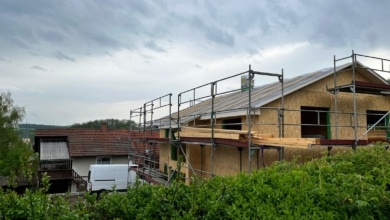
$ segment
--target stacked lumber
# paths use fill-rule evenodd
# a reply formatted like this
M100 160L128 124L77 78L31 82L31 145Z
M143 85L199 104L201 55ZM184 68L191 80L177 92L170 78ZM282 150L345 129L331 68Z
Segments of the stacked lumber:
M214 129L214 138L230 139L235 140L243 140L248 139L248 131L238 130L217 129ZM194 137L211 138L212 136L212 129L208 128L199 128L187 127L183 127L182 126L181 131L178 132L180 137ZM253 133L255 132L251 132L251 134Z
M263 134L255 132L251 132L251 139L252 143L258 145L273 146L295 148L310 148L314 144L320 144L320 138L278 138L274 137L274 134ZM249 141L248 135L248 131L242 130L214 129L214 138L218 138L236 140L247 142ZM208 128L200 128L186 127L182 127L178 134L180 137L185 137L212 138L212 129Z
M386 140L387 137L386 130L372 130L367 133L367 139L370 140Z
M271 146L279 146L291 148L302 148L304 149L311 148L311 146L316 144L320 144L320 139L318 138L276 138L272 137L268 138L257 138L256 137L252 138L252 144Z

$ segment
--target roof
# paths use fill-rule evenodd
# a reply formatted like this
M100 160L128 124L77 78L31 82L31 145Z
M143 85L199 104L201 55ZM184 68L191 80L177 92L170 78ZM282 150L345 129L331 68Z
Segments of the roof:
M49 140L57 138L61 138L67 142L69 150L69 157L94 156L114 156L127 155L130 150L130 140L135 138L139 139L144 137L144 133L136 131L129 131L125 129L117 130L118 129L113 130L109 129L106 130L96 129L68 128L55 128L51 129L37 129L35 132L35 137ZM154 133L152 134L148 133L148 136L158 137L159 133ZM145 146L138 145L138 147L143 147Z
M219 96L214 99L214 111L217 112L216 118L223 117L224 114L231 116L246 115L246 109L249 105L248 100L248 92L243 92L239 91L237 92L233 92L225 95ZM329 67L289 79L284 79L284 96L292 93L304 87L334 74L334 67ZM259 108L281 98L282 94L282 86L280 82L272 83L256 87L251 92L251 103L255 108ZM181 123L185 123L196 118L203 116L210 117L212 99L211 98L200 103L182 110L180 112ZM385 79L375 72L367 68L359 62L357 62L357 67L361 70L365 71L365 76L374 83L383 84L388 84ZM337 72L345 69L352 68L352 62L335 67ZM171 116L177 119L177 112ZM165 124L168 124L166 117Z

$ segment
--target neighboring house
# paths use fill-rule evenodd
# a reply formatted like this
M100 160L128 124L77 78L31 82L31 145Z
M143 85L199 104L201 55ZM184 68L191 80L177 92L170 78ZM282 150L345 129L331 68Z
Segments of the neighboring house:
M336 75L333 67L298 76L291 79L284 79L278 82L240 91L236 91L216 96L212 90L211 98L179 111L167 117L179 122L170 128L161 126L160 137L168 138L169 130L175 135L169 144L160 144L160 151L159 162L164 165L159 168L160 172L171 174L176 169L179 155L185 160L180 172L188 180L195 176L207 178L214 175L234 175L241 171L255 170L262 166L268 165L280 158L280 152L286 150L284 158L289 160L299 155L303 161L322 155L322 151L327 149L319 146L331 148L337 146L355 147L359 145L367 145L376 141L387 141L389 135L390 86L386 80L375 72L356 62L355 65L347 64L336 67ZM251 145L251 151L248 151L248 140L235 141L222 138L210 138L190 136L182 137L178 131L186 127L225 129L236 130L248 130L250 125L251 132L278 137L303 139L308 138L318 139L318 143L309 146L305 149L295 149L281 139L278 146L256 145ZM251 111L248 115L249 99L251 102ZM215 83L211 83L212 89ZM265 149L276 149L271 151Z
M44 129L37 129L35 132L35 151L39 153L40 157L39 176L45 171L50 176L51 188L51 192L73 192L85 189L90 164L129 164L129 153L135 150L142 153L148 151L148 146L143 144L138 145L135 147L130 145L130 137L136 137L142 134L136 131L130 132L127 130L107 129L107 124L103 123L101 129L64 128Z

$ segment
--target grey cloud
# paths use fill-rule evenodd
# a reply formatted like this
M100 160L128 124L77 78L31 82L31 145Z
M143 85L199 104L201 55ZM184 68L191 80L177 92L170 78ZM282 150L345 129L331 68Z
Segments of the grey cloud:
M188 19L190 25L196 29L197 29L204 33L205 37L212 42L218 44L220 44L231 47L234 46L234 36L230 34L225 30L223 30L220 28L214 26L208 25L203 20L196 16L193 16Z
M195 64L194 67L199 69L203 69L203 67L201 65L197 64Z
M257 50L252 48L248 48L247 50L250 56L257 55L261 53Z
M75 58L73 58L64 54L61 52L60 51L56 51L56 52L52 54L53 57L62 61L67 61L74 62L76 61Z
M47 70L44 68L40 66L36 65L32 66L29 68L33 69L46 72Z
M144 45L146 47L149 49L150 49L157 52L168 52L165 49L157 45L156 44L154 41L147 41L149 42L145 42Z
M44 50L48 47L54 47L58 50L65 51L68 53L83 53L87 52L96 53L102 53L122 48L133 49L135 44L133 39L140 33L145 33L146 28L140 21L144 20L145 16L152 17L154 8L151 4L140 1L121 2L117 3L111 2L104 6L94 1L71 1L62 2L42 1L38 0L33 2L29 1L22 2L5 0L0 2L0 44L3 48L10 47L29 50L39 48Z
M213 2L207 1L199 1L181 3L137 1L113 1L103 4L98 1L87 0L83 1L72 0L60 2L55 2L47 0L21 1L2 0L0 4L0 44L1 48L17 47L28 51L40 49L47 54L54 49L70 55L90 53L92 54L109 52L120 49L137 50L137 45L143 45L148 48L160 52L167 50L153 42L163 42L173 39L174 43L186 41L191 43L196 42L204 46L204 41L213 43L218 46L248 48L248 44L264 45L287 44L291 42L308 40L312 43L326 46L337 47L343 46L388 47L387 41L389 21L386 17L384 9L390 7L390 1L373 2L361 1L340 1L336 0L291 2L287 1L249 1L244 3L233 1L217 5ZM365 9L363 14L360 9Z
M334 48L341 47L374 49L378 47L389 47L387 37L390 33L390 29L386 28L390 25L389 20L384 17L386 13L384 9L390 7L390 1L377 1L373 2L363 1L341 1L331 0L329 1L306 1L303 10L305 14L300 25L299 29L305 32L311 42L323 45L325 47L330 47Z
M41 36L48 41L55 44L57 43L61 43L64 42L64 37L60 34L53 31L46 31L48 32L41 33Z
M0 57L0 61L10 63L12 63L12 61L5 58L1 56Z
M232 47L234 46L234 36L225 31L218 29L209 29L206 34L206 36L207 38L215 43L223 44L227 46Z

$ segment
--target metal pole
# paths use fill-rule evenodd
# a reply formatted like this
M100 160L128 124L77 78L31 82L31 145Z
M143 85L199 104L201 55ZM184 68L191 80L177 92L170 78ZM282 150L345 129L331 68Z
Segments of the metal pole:
M212 84L211 82L211 95L212 99L211 108L211 118L210 116L211 122L211 133L212 131L211 138L211 166L210 170L211 176L212 178L214 174L214 152L215 148L214 137L214 125L215 127L214 118L214 109L215 87L215 83L217 82L213 82Z
M248 99L248 109L247 113L248 125L248 173L251 173L251 149L252 142L251 144L251 125L252 127L251 120L251 93L252 87L251 82L252 84L252 79L254 76L254 75L251 69L251 65L249 65L249 82Z
M144 115L143 119L143 123L144 123L143 127L144 137L144 141L146 138L146 119L147 121L146 115L147 111L146 110L146 104L144 104L144 113L143 117Z
M177 128L179 131L180 125L180 112L181 98L181 94L179 94L178 97L178 104L177 119ZM179 138L178 136L177 139Z
M172 108L171 99L172 95L170 92L169 97L169 117L168 119L169 123L168 121L169 125L169 134L168 136L169 140L170 145L171 143L171 137L172 139L171 134L172 130L171 125L171 106ZM179 112L178 113L179 115Z
M284 115L285 111L284 96L284 71L282 68L282 75L281 80L279 76L279 81L281 81L282 88L281 89L281 103L282 107L281 124L282 125L281 128L282 130L281 137L284 137Z
M352 63L353 81L353 100L354 118L354 138L355 142L353 148L355 151L357 148L357 144L358 140L357 133L357 106L356 87L356 81L355 79L356 75L355 70L356 60L356 56L354 53L354 51L352 51Z
M335 122L335 139L338 139L338 111L337 98L338 88L336 91L336 84L337 86L336 79L337 81L336 72L336 57L334 54L334 80L333 78L334 84L334 100Z

